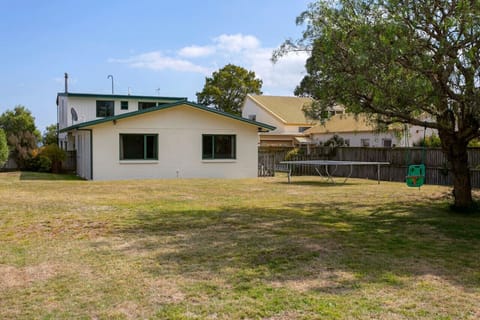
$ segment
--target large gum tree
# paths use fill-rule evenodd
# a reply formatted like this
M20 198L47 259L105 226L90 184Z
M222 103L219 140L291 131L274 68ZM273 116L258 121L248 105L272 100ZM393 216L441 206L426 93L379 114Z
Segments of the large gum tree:
M298 50L307 50L312 53L306 64L307 73L296 89L295 94L312 96L318 101L305 109L308 114L317 114L336 103L343 104L352 112L369 114L381 123L401 122L436 129L441 139L442 149L448 160L453 177L454 209L468 209L474 207L472 196L467 146L470 141L480 136L480 1L476 0L339 0L335 1L318 1L311 4L297 19L297 24L306 25L302 39L286 41L273 55L274 60L291 51Z

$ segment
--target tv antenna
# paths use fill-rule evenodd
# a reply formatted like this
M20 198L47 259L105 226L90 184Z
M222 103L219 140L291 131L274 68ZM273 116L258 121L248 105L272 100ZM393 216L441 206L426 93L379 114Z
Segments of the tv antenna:
M114 92L114 82L113 75L109 75L108 74L107 79L111 79L111 93L113 96Z

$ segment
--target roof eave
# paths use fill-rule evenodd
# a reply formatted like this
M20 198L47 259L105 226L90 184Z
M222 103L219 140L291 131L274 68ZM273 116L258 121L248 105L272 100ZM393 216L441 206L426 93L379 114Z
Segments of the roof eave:
M90 121L73 125L59 130L59 132L66 132L77 129L94 126L99 124L131 117L147 113L161 110L182 105L186 105L192 107L205 111L210 112L236 120L250 124L256 126L260 130L272 131L276 129L276 127L263 123L255 121L221 111L214 109L201 105L186 101L179 101L172 103L150 108L142 110L135 111L118 115Z

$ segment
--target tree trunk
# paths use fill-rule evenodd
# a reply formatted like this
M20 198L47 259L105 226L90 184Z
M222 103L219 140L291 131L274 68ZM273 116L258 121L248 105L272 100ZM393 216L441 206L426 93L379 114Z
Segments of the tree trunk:
M453 186L454 204L453 209L460 211L467 211L473 208L473 203L470 173L468 165L468 141L464 141L453 135L439 132L440 137L442 141L442 148L450 164L450 169L453 176Z

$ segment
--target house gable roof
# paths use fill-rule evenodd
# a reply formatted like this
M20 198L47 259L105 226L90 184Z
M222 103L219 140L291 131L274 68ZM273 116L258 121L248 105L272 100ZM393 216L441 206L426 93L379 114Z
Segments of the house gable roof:
M90 121L79 123L65 128L60 130L60 132L66 132L71 130L94 126L103 123L137 116L143 114L149 113L162 110L184 105L192 107L201 110L213 113L222 116L246 123L257 127L266 131L273 130L276 128L270 125L248 119L211 108L201 105L197 104L187 101L175 101L177 102L162 105L142 110L135 111L121 114L115 116L107 117Z
M316 122L316 121L306 118L302 109L305 104L313 102L313 99L306 97L277 96L256 95L248 95L247 99L249 98L258 105L283 123L288 124L311 124Z
M376 131L376 128L374 124L368 120L366 116L361 114L357 115L351 114L341 114L337 115L334 115L323 124L319 124L303 132L308 135L311 134L341 133L365 132L369 132Z

